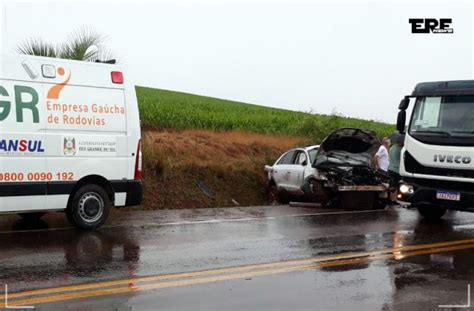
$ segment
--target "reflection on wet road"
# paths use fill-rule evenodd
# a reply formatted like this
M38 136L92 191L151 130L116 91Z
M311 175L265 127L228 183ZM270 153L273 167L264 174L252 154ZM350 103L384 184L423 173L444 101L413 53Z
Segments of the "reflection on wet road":
M282 207L240 208L116 213L108 225L96 232L81 232L69 227L60 216L52 214L37 224L27 224L13 216L0 216L0 281L9 286L10 305L34 305L40 310L85 310L127 310L186 309L200 310L287 309L335 309L436 309L439 304L467 304L467 286L473 278L474 215L454 212L438 223L429 223L419 219L415 211L400 210L352 212L314 208Z

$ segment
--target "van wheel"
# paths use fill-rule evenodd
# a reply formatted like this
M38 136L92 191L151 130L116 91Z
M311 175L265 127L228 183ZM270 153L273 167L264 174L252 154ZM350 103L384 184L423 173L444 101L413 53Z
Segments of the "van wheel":
M74 194L70 205L66 210L67 217L71 224L80 229L87 230L93 230L104 224L110 212L111 203L109 197L102 187L94 184L90 184L82 187Z
M428 205L419 205L418 208L419 213L425 218L429 220L438 220L445 214L446 210L447 209Z
M18 214L20 217L26 221L31 222L36 222L42 218L46 213L44 212L37 212L33 213L26 213Z

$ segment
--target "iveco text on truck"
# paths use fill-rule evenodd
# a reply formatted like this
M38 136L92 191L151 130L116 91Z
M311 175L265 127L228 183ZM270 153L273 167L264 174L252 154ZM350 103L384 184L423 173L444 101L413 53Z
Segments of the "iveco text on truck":
M405 145L402 151L400 166L400 171L403 181L399 188L399 199L408 203L417 208L422 216L433 219L438 219L449 209L474 212L474 164L472 160L474 153L474 81L449 81L418 83L411 95L405 96L399 106L400 110L397 121L397 128L400 133L405 133L406 112L411 102L414 103L413 109L406 133Z
M47 211L65 211L70 222L81 229L95 229L105 222L111 206L139 205L142 197L141 182L141 157L139 116L134 86L126 82L122 70L114 64L94 63L19 55L0 56L0 213L17 213L26 218L39 218Z

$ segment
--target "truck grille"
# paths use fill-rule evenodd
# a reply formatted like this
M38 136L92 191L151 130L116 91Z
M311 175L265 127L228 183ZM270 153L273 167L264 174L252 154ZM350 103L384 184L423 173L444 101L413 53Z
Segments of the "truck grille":
M404 159L405 168L407 172L411 173L431 175L436 175L453 177L466 178L474 178L474 170L456 169L440 168L423 166L417 161L414 158L409 152L405 152Z

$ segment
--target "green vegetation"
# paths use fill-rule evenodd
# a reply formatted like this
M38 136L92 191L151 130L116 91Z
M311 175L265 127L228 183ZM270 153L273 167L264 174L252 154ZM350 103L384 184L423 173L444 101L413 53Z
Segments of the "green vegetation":
M17 52L21 54L56 58L77 60L94 62L97 60L106 61L111 59L112 55L110 51L106 49L103 43L105 41L105 37L96 32L91 28L83 27L71 34L69 40L63 43L57 44L52 43L39 38L29 38L21 42L17 47Z
M323 138L332 130L342 127L355 127L375 130L381 136L386 136L392 133L396 128L392 125L373 121L350 118L338 114L328 115L321 115L266 107L172 91L140 87L136 87L142 121L144 125L160 128L229 130L239 130L258 133L282 134L309 137L316 141Z

